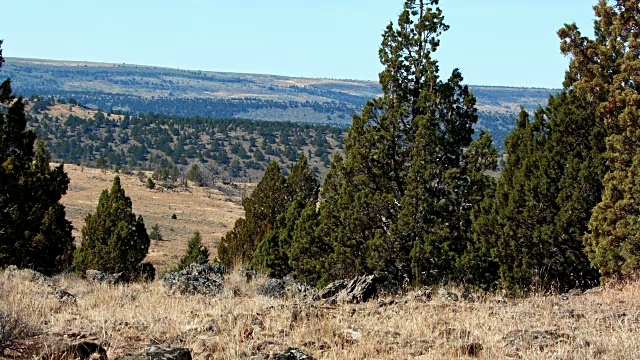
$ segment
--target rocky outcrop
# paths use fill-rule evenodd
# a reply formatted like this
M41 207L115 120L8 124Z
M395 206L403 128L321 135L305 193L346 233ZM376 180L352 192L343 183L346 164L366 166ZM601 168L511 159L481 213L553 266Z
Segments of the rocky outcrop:
M106 350L100 345L96 343L85 341L81 342L63 343L53 346L50 350L46 351L39 356L38 359L43 360L108 360Z
M310 355L297 348L289 348L284 351L278 353L272 354L259 354L251 357L246 360L314 360L314 358Z
M287 276L282 279L267 279L263 282L257 283L256 290L259 295L275 298L280 298L284 297L295 298L299 300L312 300L316 295L317 291L313 288L296 280L292 276Z
M170 294L195 294L218 295L223 290L223 277L226 272L225 268L221 264L213 265L207 264L203 265L197 264L193 264L181 271L167 274L160 280Z
M85 276L87 280L94 282L99 283L110 285L116 285L120 284L127 283L129 280L128 276L124 273L110 274L95 270L90 269L85 272Z
M363 303L377 296L380 286L383 282L383 278L374 274L375 275L359 276L354 278L345 284L345 280L341 280L330 284L319 293L319 298L329 303Z
M175 348L167 349L153 346L144 351L137 354L125 355L117 358L114 360L193 360L189 349L183 348Z

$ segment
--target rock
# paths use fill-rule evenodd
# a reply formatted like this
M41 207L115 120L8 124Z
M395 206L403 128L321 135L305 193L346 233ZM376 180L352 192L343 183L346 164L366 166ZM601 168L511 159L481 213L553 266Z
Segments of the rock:
M362 334L358 331L351 329L344 329L342 333L343 338L349 342L356 342L360 340L362 338Z
M95 270L90 269L85 272L86 278L90 281L101 283L109 285L115 285L129 282L126 274L121 272L122 273L110 274L106 273Z
M318 294L318 298L322 299L326 302L333 303L363 303L377 296L379 287L381 283L382 278L377 275L369 275L365 276L358 276L349 281L342 280L330 284Z
M98 344L91 342L84 341L82 342L60 344L47 351L40 355L39 360L88 360L90 359L95 360L108 360L106 350Z
M424 287L416 291L410 292L407 296L407 300L412 301L420 302L423 303L428 302L432 299L433 295L433 289L429 287Z
M446 290L441 288L438 292L438 296L443 300L456 302L457 300L458 302L458 296L456 293L450 292Z
M53 291L53 296L60 300L62 302L72 303L76 303L76 297L72 294L68 292L65 288L58 288Z
M23 279L28 281L39 282L43 283L49 286L54 286L53 279L41 273L31 269L20 269L14 265L11 265L6 268L4 272L5 278L18 278Z
M275 298L280 298L285 296L286 289L284 281L279 279L270 279L270 278L265 281L261 283L256 286L256 290L259 295Z
M280 353L273 355L270 359L277 360L313 360L312 356L305 353L301 350L296 348L288 348L288 349Z
M116 360L193 360L189 349L183 348L178 348L166 349L154 346L152 346L145 351L141 353L129 355L126 355L116 358Z
M333 282L328 285L322 290L318 293L317 298L324 300L329 299L335 296L341 291L346 288L349 283L349 280L339 280L334 282Z
M537 330L530 331L526 330L512 330L503 337L503 343L515 351L519 351L533 348L541 350L547 347L556 345L562 342L569 342L571 338L570 334L555 332L557 331Z
M226 272L222 265L213 265L207 264L203 265L197 264L192 264L185 269L181 271L167 274L160 280L169 293L218 295L222 291L223 285L223 277Z
M286 292L288 296L301 300L312 301L316 297L317 291L314 287L308 285L300 282L290 276L287 276L283 278L284 283L285 281Z

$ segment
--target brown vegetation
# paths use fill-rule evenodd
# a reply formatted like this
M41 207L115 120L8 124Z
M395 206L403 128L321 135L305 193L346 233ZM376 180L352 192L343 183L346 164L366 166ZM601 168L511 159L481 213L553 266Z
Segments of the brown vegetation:
M193 186L187 188L165 189L158 187L152 190L145 187L145 183L135 175L119 174L124 191L132 200L134 213L143 217L149 233L153 224L158 224L164 241L152 241L147 260L155 266L159 274L177 264L185 249L188 241L195 231L200 231L204 244L214 255L220 237L232 227L236 219L243 215L243 210L240 204L242 192L245 187L250 189L252 184L220 185L220 189L209 189ZM61 200L66 209L68 218L73 224L76 241L80 240L80 233L87 213L94 212L101 192L105 189L109 189L116 173L66 164L65 169L71 180L68 193ZM172 214L176 214L176 219L172 219Z
M264 278L248 284L242 275L235 273L226 278L223 294L216 296L190 296L168 295L159 282L116 286L93 284L71 277L58 277L53 281L75 296L75 300L62 299L35 278L0 276L0 301L27 316L30 321L40 324L44 335L36 339L36 345L62 338L90 340L104 344L110 358L139 351L150 345L190 348L195 359L235 359L282 350L290 346L297 347L319 359L444 359L474 357L486 359L632 359L639 355L640 311L637 300L640 295L640 285L633 283L618 289L596 289L584 294L553 296L534 295L524 300L508 300L496 295L480 296L473 301L463 300L455 302L436 296L430 299L414 292L357 305L327 305L317 302L303 302L298 299L273 299L257 294L256 287Z

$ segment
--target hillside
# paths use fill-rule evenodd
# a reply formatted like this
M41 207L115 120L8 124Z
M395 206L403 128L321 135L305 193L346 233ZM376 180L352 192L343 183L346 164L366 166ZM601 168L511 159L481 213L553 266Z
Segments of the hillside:
M184 179L191 166L197 163L198 171L194 179L199 185L210 186L216 183L242 180L246 182L257 181L270 161L277 161L285 171L303 154L309 159L310 164L320 178L327 172L331 156L341 150L346 129L334 126L237 119L219 119L199 117L183 117L152 114L133 115L104 112L87 108L74 102L70 103L32 96L26 103L30 119L29 125L41 139L46 139L55 161L96 166L98 159L102 158L110 168L154 170L153 178L167 187L172 186L180 179Z
M352 114L359 112L366 100L381 94L380 84L368 81L299 78L281 76L184 70L133 65L13 58L7 58L2 75L12 78L15 91L24 95L54 96L65 99L72 98L82 105L107 110L120 110L133 113L144 113L151 112L172 115L302 122L346 126L350 124ZM505 136L514 124L514 118L521 105L530 110L546 102L549 95L557 91L552 89L544 89L480 86L471 86L477 97L480 120L476 128L489 130L494 136L497 146L501 147Z

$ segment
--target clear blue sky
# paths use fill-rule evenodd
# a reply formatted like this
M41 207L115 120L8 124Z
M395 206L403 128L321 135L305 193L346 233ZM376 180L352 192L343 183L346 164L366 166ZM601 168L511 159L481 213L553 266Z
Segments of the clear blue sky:
M0 39L4 39L4 56L139 64L205 70L370 80L376 80L381 67L377 55L383 29L391 19L395 21L402 7L403 0L327 0L319 1L297 0L173 0L90 0L30 0L25 2L5 1L0 7ZM577 22L585 34L592 35L593 7L597 0L442 0L440 5L451 28L442 38L442 45L436 57L441 61L442 76L458 66L469 84L547 87L560 87L568 60L559 53L559 41L555 33L564 23Z

